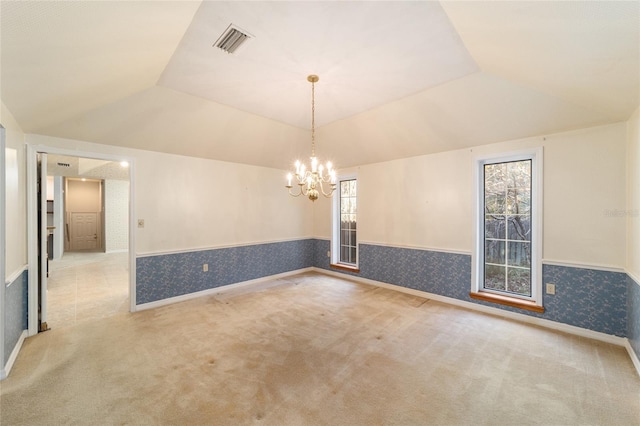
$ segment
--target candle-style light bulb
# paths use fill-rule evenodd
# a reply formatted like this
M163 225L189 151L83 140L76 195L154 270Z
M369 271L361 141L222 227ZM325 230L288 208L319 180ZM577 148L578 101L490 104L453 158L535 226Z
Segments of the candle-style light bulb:
M298 159L295 164L296 168L296 175L300 175L300 162Z
M311 157L311 162L312 172L315 173L317 171L318 161L316 157Z
M287 175L288 182L288 186L293 186L291 185L292 183L292 175L293 174L289 173Z

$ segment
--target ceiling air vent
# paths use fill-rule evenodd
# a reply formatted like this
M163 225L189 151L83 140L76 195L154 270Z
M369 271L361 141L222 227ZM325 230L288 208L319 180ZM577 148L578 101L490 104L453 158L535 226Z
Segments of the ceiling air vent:
M253 37L245 31L231 24L225 31L218 39L215 43L214 46L219 48L228 53L233 53L244 43Z

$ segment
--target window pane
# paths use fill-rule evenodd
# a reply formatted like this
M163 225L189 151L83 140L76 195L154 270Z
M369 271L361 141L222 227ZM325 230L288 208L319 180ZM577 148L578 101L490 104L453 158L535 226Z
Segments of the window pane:
M531 160L525 160L523 161L511 162L507 163L506 162L507 168L508 179L507 183L510 188L530 188L531 176Z
M506 164L502 163L496 164L488 164L484 166L484 171L485 191L492 193L497 193L504 192L506 188L505 184L506 168Z
M351 250L350 254L350 258L349 262L352 263L356 263L356 249L357 248L353 247L349 250Z
M497 240L487 240L485 243L485 262L495 264L505 264L505 242Z
M342 198L350 196L349 195L349 182L347 181L342 181L340 185L341 189L341 196Z
M526 242L508 242L508 263L510 266L531 267L531 256L530 243Z
M487 265L485 268L485 283L484 287L489 289L500 290L505 290L505 282L506 268L502 266Z
M343 198L341 202L341 213L344 214L349 213L350 205L350 199L348 198Z
M507 213L514 214L530 214L531 202L531 194L530 189L520 189L516 188L514 189L508 189L507 194L506 205Z
M507 238L510 240L518 240L531 241L531 225L529 216L507 216L508 229Z
M348 231L345 230L344 227L343 228L340 232L340 243L341 245L345 245L346 244L346 240Z
M485 212L487 215L491 214L495 214L500 215L506 213L506 196L504 192L499 193L495 193L485 192Z
M531 275L529 269L509 268L508 275L508 280L507 291L528 296L531 296Z
M356 180L352 180L351 182L350 180L350 196L352 197L356 197L357 193L357 184Z
M506 225L505 216L495 216L487 216L485 222L485 238L493 238L506 239Z

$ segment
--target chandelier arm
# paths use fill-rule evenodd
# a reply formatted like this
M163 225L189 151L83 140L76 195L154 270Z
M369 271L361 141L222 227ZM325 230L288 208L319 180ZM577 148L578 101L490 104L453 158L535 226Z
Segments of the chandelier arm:
M307 191L303 183L298 183L298 189L297 194L293 192L292 191L293 186L291 185L287 185L284 187L288 188L288 191L291 196L298 197L302 195L307 197Z
M289 195L296 197L300 197L298 196L303 195L301 191L296 194L292 192L292 187L287 185Z
M331 184L331 188L329 192L326 192L322 183L322 180L319 181L320 187L321 193L322 193L324 197L329 198L332 196L336 188L336 184Z
M323 182L328 183L332 180L332 176L330 175L324 175L326 176L322 176L321 179Z

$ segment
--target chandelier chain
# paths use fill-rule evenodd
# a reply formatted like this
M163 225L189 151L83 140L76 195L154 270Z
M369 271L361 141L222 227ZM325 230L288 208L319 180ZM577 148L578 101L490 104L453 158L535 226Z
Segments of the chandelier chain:
M312 100L311 104L312 108L311 120L312 140L312 150L311 148L312 157L315 157L315 83L316 82L312 81Z

